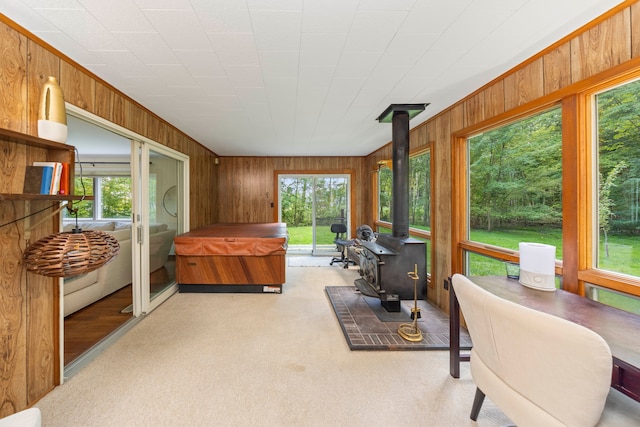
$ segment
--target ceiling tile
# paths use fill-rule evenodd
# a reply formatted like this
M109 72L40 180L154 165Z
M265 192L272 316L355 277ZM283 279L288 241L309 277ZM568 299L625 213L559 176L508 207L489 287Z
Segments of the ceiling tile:
M251 11L250 14L253 32L258 34L263 33L270 33L274 32L283 33L298 33L301 31L302 15L301 11L280 10L274 11Z
M217 77L226 76L225 70L217 56L216 52L212 50L206 51L182 51L178 50L173 52L175 55L190 73L194 77Z
M207 50L212 48L205 33L201 26L200 22L192 9L186 10L171 10L145 9L144 13L146 17L161 35L165 41L172 49L189 50Z
M110 84L221 155L366 155L390 140L390 126L379 126L374 119L392 102L431 102L427 110L411 122L417 125L535 53L614 6L623 0L206 0L6 0L1 12Z

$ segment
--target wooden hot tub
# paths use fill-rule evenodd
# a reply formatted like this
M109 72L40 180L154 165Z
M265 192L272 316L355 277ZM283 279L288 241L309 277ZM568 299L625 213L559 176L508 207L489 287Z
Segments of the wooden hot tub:
M285 281L285 259L288 237L285 223L236 223L234 224L213 224L174 237L176 260L176 277L179 284L180 292L281 292L281 286Z

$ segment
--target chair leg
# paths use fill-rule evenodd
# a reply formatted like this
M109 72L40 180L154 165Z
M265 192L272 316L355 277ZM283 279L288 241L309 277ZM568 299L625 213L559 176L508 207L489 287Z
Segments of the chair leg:
M471 420L476 421L483 403L485 396L485 394L478 388L476 388L476 391L470 417Z

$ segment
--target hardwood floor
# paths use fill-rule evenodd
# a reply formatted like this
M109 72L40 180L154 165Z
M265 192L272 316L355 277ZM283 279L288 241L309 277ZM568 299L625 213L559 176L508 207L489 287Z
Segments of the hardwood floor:
M132 303L132 290L130 284L112 294L66 317L64 321L64 365L66 366L132 317L132 313L121 313L120 311Z
M123 324L133 317L132 313L120 313L124 308L132 304L132 286L128 285L123 288L104 298L64 318L64 366L68 365ZM165 288L167 283L175 278L175 263L172 258L164 267L150 274L151 293L159 292Z

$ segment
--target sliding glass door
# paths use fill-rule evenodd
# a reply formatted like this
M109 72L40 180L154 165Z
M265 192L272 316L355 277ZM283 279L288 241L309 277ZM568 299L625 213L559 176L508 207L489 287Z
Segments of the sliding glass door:
M184 196L186 185L185 171L188 158L180 153L159 145L147 142L135 142L137 158L134 176L137 183L137 211L134 216L137 241L135 257L140 261L134 274L139 280L141 286L135 286L134 300L137 314L150 312L177 289L175 278L175 254L173 244L173 238L187 229L186 219L187 209Z
M289 238L288 252L318 255L335 255L336 248L333 242L335 235L331 231L331 225L335 223L345 224L349 230L350 226L349 214L350 208L350 176L343 174L299 174L295 175L279 175L278 182L279 221L287 223Z

